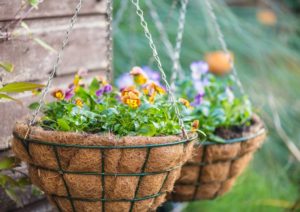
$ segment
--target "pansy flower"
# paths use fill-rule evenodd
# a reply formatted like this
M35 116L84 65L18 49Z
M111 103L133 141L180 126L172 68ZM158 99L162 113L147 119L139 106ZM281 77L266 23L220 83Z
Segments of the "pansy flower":
M192 76L193 80L201 80L202 76L203 75L207 73L208 73L209 67L207 63L203 61L196 61L191 63L190 68L192 72Z
M149 101L151 104L154 103L155 98L157 94L165 94L166 92L163 88L156 83L152 81L149 82L143 86L143 93L148 96L149 96Z
M194 120L192 123L191 131L194 132L196 132L198 130L199 126L199 120Z
M132 78L129 73L124 73L126 74L123 74L119 77L116 79L116 83L117 87L121 90L132 85L134 84L132 83L134 83Z
M65 92L65 100L69 100L75 95L74 90L74 86L72 83Z
M128 95L129 93L133 93L138 96L140 95L139 91L135 89L137 88L134 86L130 86L128 87L127 87L121 90L121 95L122 97Z
M110 93L112 90L112 86L109 84L107 84L105 85L98 90L96 92L96 96L99 97L106 93Z
M179 98L179 102L181 103L189 109L193 109L193 107L191 106L189 101L183 98Z
M65 94L64 93L61 89L56 89L58 90L54 90L52 93L52 96L57 99L59 100L63 100L65 98Z
M195 97L193 102L191 104L193 107L201 105L203 101L204 93L198 93Z
M78 97L75 101L75 103L78 107L82 108L83 106L83 101L79 98Z
M140 106L141 102L140 98L139 97L139 92L131 87L129 88L125 88L122 92L122 96L121 98L122 102L126 104L130 107L134 109L138 108Z
M152 69L148 66L143 66L142 69L144 72L148 77L148 79L153 81L157 84L160 85L160 77L161 79L160 73Z
M147 83L148 79L148 77L144 71L139 67L135 67L130 71L130 75L134 76L133 77L134 82L138 85L145 85L143 84Z

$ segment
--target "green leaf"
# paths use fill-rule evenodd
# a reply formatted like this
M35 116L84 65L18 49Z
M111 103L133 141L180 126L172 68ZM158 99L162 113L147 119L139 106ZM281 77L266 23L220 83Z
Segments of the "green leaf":
M21 161L18 158L14 157L5 157L1 159L0 162L0 170L9 169L13 168L19 165Z
M11 199L15 202L16 202L18 206L22 206L23 205L21 199L19 195L17 195L17 192L12 188L6 188L5 191L6 193L9 197Z
M53 53L56 53L56 50L44 41L39 38L35 37L34 36L33 40L45 49Z
M39 0L26 0L28 1L28 5L29 4L33 7L37 9L38 8Z
M0 186L4 187L9 184L11 186L18 186L18 183L11 177L7 175L0 174Z
M3 98L3 99L7 99L15 101L20 104L21 104L23 103L19 100L5 94L1 94L0 92L0 99Z
M63 119L59 119L57 120L58 126L59 126L61 130L65 131L69 131L70 129L70 127L68 123Z
M150 124L146 124L142 126L139 130L139 134L145 136L151 136L155 135L156 131L156 127L155 129L154 125Z
M28 82L13 82L15 83L11 83L7 84L1 88L0 87L0 92L13 93L17 93L27 91L31 91L38 88L42 88L45 86L41 84L37 84Z
M225 140L222 138L218 136L212 134L210 135L209 136L209 141L213 141L219 143L225 143Z
M0 63L0 67L4 69L5 71L9 72L13 72L14 70L14 65L11 63L1 61Z
M32 103L27 107L32 110L36 110L39 106L39 103L38 102L34 102Z
M21 187L23 187L27 185L28 185L32 184L30 183L30 179L27 177L26 176L19 178L17 181L18 185Z
M89 87L90 94L95 94L95 93L100 87L98 80L94 78L91 83Z

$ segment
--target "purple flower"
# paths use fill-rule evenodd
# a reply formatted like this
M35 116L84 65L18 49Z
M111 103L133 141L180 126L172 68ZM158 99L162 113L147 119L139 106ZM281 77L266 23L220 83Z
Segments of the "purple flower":
M159 84L160 78L161 78L160 73L152 69L148 66L143 66L142 68L144 72L145 72L149 79L155 82L155 83Z
M207 63L203 61L195 61L197 62L192 62L190 66L190 68L192 71L192 78L195 80L200 80L202 76L202 75L207 73L209 69L209 67Z
M194 107L201 105L202 101L203 103L203 98L205 94L203 93L198 93L195 97L193 102L190 104Z
M112 86L110 84L106 84L105 86L96 91L96 96L99 97L106 93L108 93L112 91Z
M123 89L130 86L134 84L133 80L129 73L124 73L126 74L123 74L119 77L116 79L116 85L119 89Z
M74 95L74 86L70 86L65 92L65 100L70 100Z

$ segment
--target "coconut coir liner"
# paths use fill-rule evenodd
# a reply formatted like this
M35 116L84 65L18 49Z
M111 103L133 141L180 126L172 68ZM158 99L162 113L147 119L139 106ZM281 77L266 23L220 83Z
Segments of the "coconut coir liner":
M65 185L66 182L71 197L80 198L91 198L115 200L127 200L148 197L162 192L162 195L144 200L136 201L133 205L133 211L145 211L154 210L165 201L166 192L172 191L175 181L179 178L181 165L190 157L193 149L194 142L188 142L171 146L157 147L150 149L148 162L144 165L147 153L147 148L126 149L82 149L74 147L56 147L60 163L58 163L53 146L33 143L29 142L29 147L30 157L18 137L24 137L27 130L27 124L24 122L19 122L15 125L14 132L15 136L13 140L12 147L15 154L29 164L29 174L33 183L43 190L49 198L50 202L55 203L62 211L72 211L72 206L69 200L57 196L68 196L68 192ZM164 136L158 137L128 136L120 138L111 134L88 134L69 132L47 131L39 127L31 127L30 139L34 139L51 143L84 145L93 146L127 146L171 143L175 141L184 140L179 136ZM129 211L131 206L131 202L125 201L107 202L103 205L101 201L88 202L77 199L72 202L77 211L101 211L104 206L106 211ZM102 177L99 175L88 175L69 173L63 174L52 170L59 170L61 166L64 171L87 172L102 173L102 159L105 161L103 169L105 173L141 173L144 167L144 172L165 172L141 177L137 176L104 176L104 188L102 184ZM171 170L168 175L166 170ZM102 196L104 190L106 195ZM195 137L195 135L189 135Z
M170 194L168 198L173 201L188 201L209 199L213 199L224 194L230 190L237 178L244 170L248 165L251 160L254 153L262 144L266 136L265 131L263 133L246 141L227 144L195 145L192 156L182 168L180 177L175 184L174 191ZM230 139L250 136L258 132L264 128L264 125L258 116L254 115L251 121L251 125L247 127L234 127L230 129L219 129L215 131L217 135L225 139Z

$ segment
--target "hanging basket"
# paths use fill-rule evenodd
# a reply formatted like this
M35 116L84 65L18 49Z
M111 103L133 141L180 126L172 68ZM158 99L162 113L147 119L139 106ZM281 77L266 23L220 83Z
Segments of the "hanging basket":
M190 139L184 139L180 136L164 136L158 137L128 136L119 138L110 134L86 134L69 132L47 131L38 126L31 127L30 137L24 141L25 134L28 128L26 122L20 122L15 125L12 149L16 155L28 163L30 177L33 183L43 190L51 202L61 211L145 211L154 210L165 201L166 192L172 191L175 181L179 177L182 164L190 157L197 135L190 133ZM25 142L29 143L27 152Z
M251 126L244 129L240 132L229 130L219 133L226 140L225 144L207 142L200 144L195 144L193 152L193 157L183 166L180 178L176 181L174 191L169 196L169 200L178 202L213 199L224 194L230 190L234 184L238 176L242 173L249 163L254 153L262 144L266 136L266 132L263 123L257 115L253 116Z

